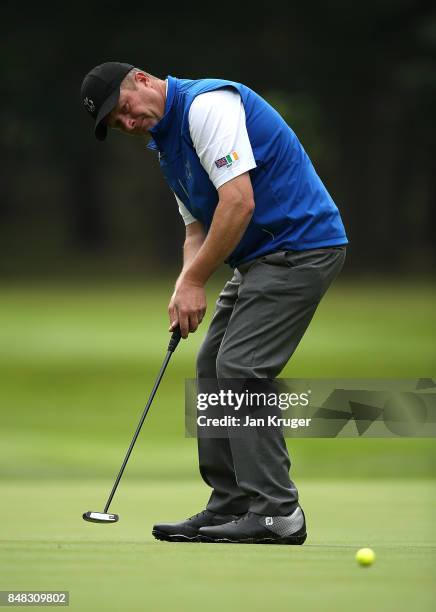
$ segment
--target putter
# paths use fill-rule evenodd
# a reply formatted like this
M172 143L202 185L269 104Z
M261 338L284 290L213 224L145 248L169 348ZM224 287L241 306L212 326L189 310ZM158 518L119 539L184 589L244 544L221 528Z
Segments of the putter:
M121 478L131 453L139 434L152 402L165 371L172 354L176 348L181 338L180 328L178 326L173 332L172 336L169 343L166 356L164 360L148 400L133 438L127 452L104 509L103 512L88 511L83 514L83 520L96 523L116 523L119 519L119 515L108 513L108 510Z

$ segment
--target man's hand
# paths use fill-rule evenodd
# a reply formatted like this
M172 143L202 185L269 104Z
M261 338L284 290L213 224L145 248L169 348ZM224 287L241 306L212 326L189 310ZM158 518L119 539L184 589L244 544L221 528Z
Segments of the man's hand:
M196 331L204 316L207 308L205 290L202 284L190 281L181 275L178 280L168 308L170 323L169 331L173 331L179 324L182 337L187 338L188 334Z

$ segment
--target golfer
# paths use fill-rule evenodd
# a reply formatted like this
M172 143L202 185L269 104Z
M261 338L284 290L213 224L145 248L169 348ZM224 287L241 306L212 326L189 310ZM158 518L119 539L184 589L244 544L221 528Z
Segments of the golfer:
M173 78L160 79L128 63L108 62L93 68L82 81L81 102L94 121L95 137L104 141L109 127L137 137L152 136L147 148L156 151L162 172L175 197L186 228L183 265L168 307L171 332L179 325L183 339L197 330L206 312L205 284L224 261L233 269L233 276L225 285L217 301L215 312L197 358L197 380L223 379L272 380L278 376L294 352L306 330L323 295L343 267L347 238L338 210L294 132L275 109L249 87L236 82L211 78L195 80ZM200 473L212 490L206 509L184 521L154 525L153 535L160 540L300 544L306 540L306 525L296 486L289 477L290 461L282 433L275 435L216 438L199 436L198 445Z

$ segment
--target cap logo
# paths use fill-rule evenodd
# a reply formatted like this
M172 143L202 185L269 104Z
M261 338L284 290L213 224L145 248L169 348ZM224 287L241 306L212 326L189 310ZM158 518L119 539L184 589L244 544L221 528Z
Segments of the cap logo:
M83 100L83 103L85 107L90 113L94 113L95 111L95 105L93 100L87 97L86 96Z

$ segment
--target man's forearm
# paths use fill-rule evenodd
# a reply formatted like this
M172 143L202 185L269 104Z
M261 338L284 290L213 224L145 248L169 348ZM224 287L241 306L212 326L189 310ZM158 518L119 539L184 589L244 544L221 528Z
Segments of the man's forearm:
M192 237L186 238L183 246L183 265L182 274L189 265L195 257L200 249L204 242L205 238L204 236L196 236Z
M182 274L186 280L194 283L205 284L213 273L235 248L240 241L249 223L253 213L254 205L245 203L237 204L233 202L219 202L217 206L211 226L206 238L201 246L195 254L190 250L189 255L194 255L185 262Z
M226 259L239 243L251 219L254 209L254 199L250 177L248 171L228 181L218 188L219 199L208 234L205 236L204 228L200 222L188 226L184 250L184 267L176 283L175 289L168 307L170 326L169 330L172 331L179 325L183 339L197 329L203 318L207 308L205 284L209 278L222 262ZM192 243L188 238L193 238Z

